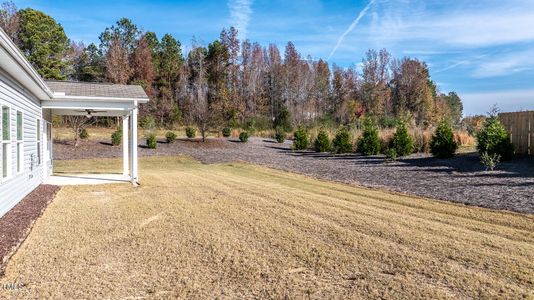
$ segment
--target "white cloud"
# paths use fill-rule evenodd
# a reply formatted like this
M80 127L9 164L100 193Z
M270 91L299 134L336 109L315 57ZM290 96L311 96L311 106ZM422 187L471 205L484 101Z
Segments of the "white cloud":
M343 34L339 37L337 42L335 46L328 56L327 60L330 60L331 58L335 53L347 35L351 33L358 24L360 21L366 14L376 0L371 0L365 7L358 15L357 17L351 24Z
M478 93L461 93L459 94L463 101L464 107L464 115L482 114L489 111L492 105L496 104L502 112L510 112L524 110L534 110L534 89L526 89L522 90L509 90L493 91Z
M472 75L477 78L485 78L501 76L506 76L525 71L534 69L534 63L531 58L534 57L534 50L529 50L516 53L512 53L504 55L495 55L489 60L481 62L473 71Z
M396 0L382 3L377 3L379 7L370 27L369 37L382 44L412 41L423 41L437 46L466 47L482 47L529 41L534 41L534 17L534 2L521 2L505 1L484 6L476 6L458 7L461 9L432 9L416 1L409 2Z
M239 35L242 40L246 40L248 33L248 26L253 12L251 8L252 0L229 0L228 5L230 9L231 20L232 24L238 31Z

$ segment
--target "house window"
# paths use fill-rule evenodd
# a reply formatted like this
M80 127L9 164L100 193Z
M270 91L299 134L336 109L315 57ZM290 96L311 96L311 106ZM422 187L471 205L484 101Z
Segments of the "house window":
M9 107L2 106L1 111L1 115L0 117L2 126L1 127L1 141L2 163L2 178L4 179L10 176L10 164L11 154L10 141L11 143L10 134L10 111Z
M23 129L23 117L22 112L18 111L17 112L17 120L16 118L17 124L17 139L16 143L17 151L17 172L22 172L23 170L24 160Z
M37 151L37 164L40 165L41 165L41 121L42 120L38 119L36 121L36 141Z

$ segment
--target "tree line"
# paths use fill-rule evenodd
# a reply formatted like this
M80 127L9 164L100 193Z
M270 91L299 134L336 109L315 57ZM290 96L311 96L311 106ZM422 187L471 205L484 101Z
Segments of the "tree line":
M288 42L283 52L274 43L264 46L248 40L240 41L236 28L223 29L218 39L206 45L193 38L189 51L185 53L180 42L168 33L160 38L153 32L142 30L128 18L122 18L99 35L99 45L72 41L66 35L62 26L50 16L40 11L29 8L18 10L12 2L4 2L0 11L0 27L12 38L41 76L47 79L142 85L152 101L140 108L141 120L153 120L158 126L171 127L180 124L194 124L202 131L223 127L241 127L251 123L263 127L273 126L279 116L289 116L291 124L308 126L324 122L339 124L350 124L370 115L386 126L399 117L410 120L418 126L429 127L447 118L452 124L460 124L463 108L461 100L455 92L442 93L431 79L429 69L425 62L414 58L395 58L386 50L369 50L364 56L359 67L353 66L344 68L300 53L292 42Z

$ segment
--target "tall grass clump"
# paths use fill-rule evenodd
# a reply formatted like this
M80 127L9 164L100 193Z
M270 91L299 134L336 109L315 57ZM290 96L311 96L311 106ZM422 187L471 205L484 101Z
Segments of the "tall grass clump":
M432 138L430 146L432 155L439 158L449 158L453 157L455 153L458 148L458 146L454 138L453 130L450 124L446 121L442 121L438 126L435 133Z
M357 151L365 155L375 155L379 154L380 150L380 140L378 134L378 128L375 122L372 118L367 117L364 121L363 126L363 130L361 138L358 142Z
M414 150L415 152L424 153L429 153L430 151L430 144L432 139L433 133L432 131L423 129L424 128L417 127L412 129L412 135L414 139Z

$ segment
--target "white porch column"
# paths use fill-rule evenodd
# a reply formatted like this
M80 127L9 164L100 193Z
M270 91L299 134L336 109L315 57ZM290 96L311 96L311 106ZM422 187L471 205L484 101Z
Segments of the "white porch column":
M138 136L137 129L138 123L137 119L138 113L137 101L136 100L134 110L133 108L131 116L132 122L131 121L132 127L131 126L132 137L132 165L131 174L132 182L135 183L139 182L138 171L138 145L137 134Z
M123 174L125 177L129 176L129 140L128 136L129 132L128 127L129 129L129 116L127 115L122 117L122 138L123 138L122 142L123 148Z

